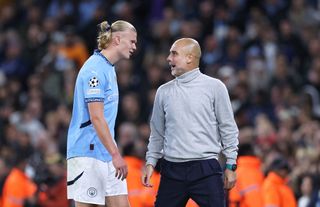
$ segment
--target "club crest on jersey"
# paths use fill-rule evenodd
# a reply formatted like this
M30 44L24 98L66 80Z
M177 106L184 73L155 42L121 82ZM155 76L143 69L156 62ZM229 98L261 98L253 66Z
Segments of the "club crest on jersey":
M95 76L93 77L89 80L89 86L92 87L97 87L99 85L99 81Z
M97 195L97 191L94 187L90 187L87 191L88 196L91 197L91 198L96 196Z

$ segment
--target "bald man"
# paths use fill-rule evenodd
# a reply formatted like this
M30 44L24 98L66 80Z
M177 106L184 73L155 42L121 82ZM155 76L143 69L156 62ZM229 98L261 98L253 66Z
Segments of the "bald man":
M189 38L182 38L173 43L167 59L170 65L171 73L175 79L159 87L156 94L150 125L151 131L146 158L146 165L142 178L142 182L146 187L151 187L150 178L159 159L163 158L161 165L161 180L155 204L156 207L183 207L191 197L200 207L225 207L224 189L230 189L234 186L236 179L236 163L238 147L238 129L235 122L227 89L221 81L203 74L199 71L199 65L201 54L200 46L196 40ZM226 156L226 168L223 175L223 171L218 161L220 152Z

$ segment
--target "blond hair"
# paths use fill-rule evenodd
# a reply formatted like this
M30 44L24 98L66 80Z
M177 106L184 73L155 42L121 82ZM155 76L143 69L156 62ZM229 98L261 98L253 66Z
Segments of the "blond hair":
M109 25L108 21L103 21L103 22L99 24L99 32L97 40L99 50L106 49L109 45L112 39L112 33L117 32L125 31L129 29L130 29L135 32L136 32L136 30L134 26L128 22L127 21L119 20Z

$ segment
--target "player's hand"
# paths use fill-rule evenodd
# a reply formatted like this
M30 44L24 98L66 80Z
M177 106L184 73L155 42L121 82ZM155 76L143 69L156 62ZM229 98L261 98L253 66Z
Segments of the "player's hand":
M141 180L143 185L147 187L153 187L153 186L150 181L151 178L154 170L154 167L151 165L149 164L145 166L143 170Z
M236 172L232 171L233 170L226 169L224 173L224 188L227 190L229 190L235 186L236 180L237 179Z
M125 161L118 152L117 154L115 154L112 158L112 162L116 170L115 177L117 177L119 179L123 180L127 177L128 173L128 170L127 165Z

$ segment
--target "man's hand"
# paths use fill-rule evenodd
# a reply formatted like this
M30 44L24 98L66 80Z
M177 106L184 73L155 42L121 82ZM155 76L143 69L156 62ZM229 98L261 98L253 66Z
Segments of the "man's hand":
M153 187L153 186L150 182L150 180L154 170L154 167L152 165L148 164L149 165L146 165L143 171L142 178L141 177L142 181L142 184L147 187Z
M226 169L224 173L224 188L227 190L229 190L235 186L236 180L237 179L236 172L232 171L233 170Z
M123 180L127 177L128 173L128 170L127 165L125 161L121 156L119 153L116 153L112 158L112 162L116 170L115 177L117 177L119 179Z

